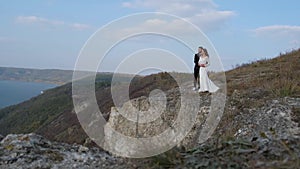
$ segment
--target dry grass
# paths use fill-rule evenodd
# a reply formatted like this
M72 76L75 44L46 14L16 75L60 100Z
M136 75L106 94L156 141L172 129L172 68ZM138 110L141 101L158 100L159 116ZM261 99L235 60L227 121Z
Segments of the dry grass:
M271 92L274 97L283 97L285 96L300 97L300 49L299 49L272 59L266 59L258 61L253 62L248 64L244 64L230 71L226 72L228 92L230 95L235 89L240 90L246 90L252 88L263 88Z
M300 49L272 59L266 59L242 65L230 71L226 72L227 84L227 93L229 96L225 110L218 128L219 128L223 140L227 140L233 138L235 133L240 127L238 122L235 122L235 117L247 109L259 108L265 104L266 100L281 97L300 97ZM294 110L294 119L298 122L300 118L298 111ZM233 95L235 90L238 91Z

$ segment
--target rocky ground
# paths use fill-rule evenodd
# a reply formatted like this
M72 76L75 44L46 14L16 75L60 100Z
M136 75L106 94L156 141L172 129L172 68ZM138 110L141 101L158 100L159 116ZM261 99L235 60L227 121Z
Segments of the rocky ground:
M227 99L225 112L219 125L213 136L206 142L198 145L191 149L182 149L178 148L153 158L152 168L286 168L297 169L300 165L300 129L299 120L300 98L287 97L274 99L269 96L264 89L252 89L244 92L236 91ZM200 126L199 129L204 126Z
M88 148L82 145L51 142L41 136L34 134L7 135L0 143L0 168L25 168L111 168L201 168L299 168L300 164L300 133L299 122L300 98L287 97L279 98L264 97L269 95L262 89L253 89L246 92L235 91L227 98L225 111L218 127L212 137L203 143L197 143L197 138L199 134L198 130L205 128L205 119L209 113L209 105L211 101L211 95L207 94L201 95L202 104L199 110L197 120L189 135L183 140L182 144L165 153L157 156L144 159L131 159L119 158L105 152L97 148ZM121 119L123 118L114 115L111 119L109 123L121 132L133 137L137 136L135 126ZM159 119L153 122L154 125L140 126L139 132L146 130L150 136L154 135L164 129L165 125L157 131L154 127L159 123L166 122L174 120L175 116L168 116L162 114L163 119ZM176 99L180 95L170 93L166 98L172 104L167 106L168 110L176 109ZM123 126L131 127L132 131Z
M124 162L124 160L120 158L116 158L104 152L97 148L88 148L81 145L72 145L61 143L51 142L44 138L38 135L32 133L30 134L18 134L20 135L12 134L8 135L4 138L2 140L0 144L0 169L51 169L49 168L57 169L63 168L64 169L92 169L96 168L115 169L119 169L130 168L130 164Z

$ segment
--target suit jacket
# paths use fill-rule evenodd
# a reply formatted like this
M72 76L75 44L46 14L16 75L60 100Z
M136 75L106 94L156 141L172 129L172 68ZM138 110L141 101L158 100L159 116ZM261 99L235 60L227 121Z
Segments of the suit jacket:
M194 62L195 66L193 67L197 68L195 67L199 68L201 66L198 65L199 59L199 55L197 54L199 53L195 54L194 58Z

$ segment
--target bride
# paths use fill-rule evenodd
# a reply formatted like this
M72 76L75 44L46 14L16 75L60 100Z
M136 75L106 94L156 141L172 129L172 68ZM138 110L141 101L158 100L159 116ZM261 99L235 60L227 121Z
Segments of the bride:
M208 92L212 93L217 91L219 89L209 78L207 72L207 67L208 67L210 63L209 60L209 56L207 50L208 49L202 48L202 50L200 52L199 62L198 63L200 67L200 72L199 70L200 78L200 89L197 91L202 92Z

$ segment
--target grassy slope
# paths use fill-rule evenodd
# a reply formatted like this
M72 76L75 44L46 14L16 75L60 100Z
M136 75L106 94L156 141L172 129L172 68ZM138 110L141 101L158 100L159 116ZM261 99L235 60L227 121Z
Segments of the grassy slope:
M71 93L71 85L67 84L56 88L45 91L44 94L40 95L22 103L17 105L5 108L0 111L0 122L1 134L16 133L27 133L36 130L40 125L48 123L56 118L61 112L70 111L72 110Z
M272 93L273 96L277 96L282 97L287 96L300 97L300 49L272 59L267 59L245 64L235 69L226 72L226 75L229 95L234 89L241 90L245 90L251 88L264 88Z
M234 118L236 116L246 108L257 108L263 106L267 100L289 96L290 97L300 97L300 49L277 57L272 59L267 59L259 61L241 65L241 66L227 72L226 72L228 95L231 96L235 89L240 93L242 99L238 100L234 100L230 98L229 102L233 102L237 109L233 110L228 110L228 106L225 107L225 111L222 118L218 128L224 128L221 132L224 138L228 137L232 137L238 128L238 126L231 126L231 124L235 123ZM300 115L299 110L294 110L295 116L293 120L300 123Z
M71 84L67 84L47 91L42 95L38 96L20 104L0 110L0 134L17 133L37 132L53 140L71 142L77 142L81 143L86 137L79 124L76 116L73 112L73 108L71 96ZM288 96L299 97L300 93L300 75L300 50L268 60L263 60L249 64L245 64L233 70L226 72L228 89L229 96L236 89L242 91L249 92L249 89L262 88L268 92L267 97L281 97ZM134 98L145 95L148 95L151 90L159 88L166 90L175 87L176 84L168 74L164 73L142 77L137 77L132 83L130 87L130 97ZM111 98L109 83L111 78L111 74L103 74L97 78L96 89L96 94L100 109L107 117L113 102ZM219 124L225 126L228 121L233 120L234 112L224 113L223 120L224 124ZM256 103L247 103L240 106L250 106L262 104L263 100L258 98ZM177 74L189 79L193 76L185 74ZM123 76L124 81L130 77Z
M11 106L0 110L0 134L5 135L9 133L23 133L36 132L52 140L67 142L74 142L81 143L85 140L86 136L79 123L76 115L73 111L73 105L71 95L71 85L69 82L68 84L49 90L43 94L17 105ZM130 86L130 97L134 98L142 96L146 96L154 89L160 88L162 90L168 90L175 87L176 84L168 73L159 73L161 74L152 75L144 77L136 76ZM111 107L114 106L111 96L110 83L113 74L100 74L96 80L96 96L100 110L108 117ZM131 77L127 75L122 75L120 79L122 83L128 81ZM190 75L188 76L184 75L188 78L193 77ZM180 73L176 75L182 76Z
M286 96L300 98L300 49L280 56L273 59L267 59L242 65L232 70L226 72L228 95L227 105L218 127L211 138L206 142L191 150L184 150L175 147L169 151L154 157L143 159L136 159L130 160L141 166L148 168L228 168L299 168L300 161L299 158L299 148L300 150L299 139L293 138L279 139L276 135L270 136L266 136L263 132L258 140L251 140L237 139L234 135L239 127L240 122L235 119L244 109L251 108L257 108L263 106L267 100L281 98ZM293 110L293 121L300 123L300 110ZM236 98L232 97L234 93L238 93L240 97ZM229 104L236 109L229 109Z

